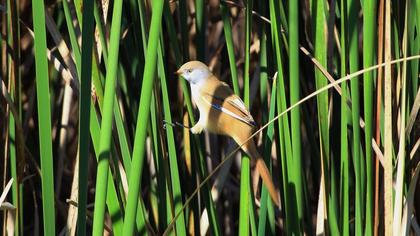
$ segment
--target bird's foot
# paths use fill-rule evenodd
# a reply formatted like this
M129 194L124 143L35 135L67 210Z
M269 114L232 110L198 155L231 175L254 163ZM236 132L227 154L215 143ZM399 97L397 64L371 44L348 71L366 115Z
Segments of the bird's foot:
M199 134L203 131L204 127L199 123L197 123L197 124L193 126L190 130L193 134Z

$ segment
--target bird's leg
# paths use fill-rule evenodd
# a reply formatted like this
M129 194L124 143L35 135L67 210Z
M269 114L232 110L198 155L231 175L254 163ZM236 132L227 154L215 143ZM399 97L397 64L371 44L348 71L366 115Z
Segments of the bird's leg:
M163 120L164 123L163 128L166 129L167 125L174 127L177 126L188 129L194 134L199 134L203 131L204 127L200 121L200 120L192 127L187 126L182 124L178 122L172 123L168 122L165 120Z
M191 127L185 125L181 123L176 121L175 123L172 123L165 120L163 120L163 128L166 129L167 125L171 126L173 127L178 126L182 128L190 129Z

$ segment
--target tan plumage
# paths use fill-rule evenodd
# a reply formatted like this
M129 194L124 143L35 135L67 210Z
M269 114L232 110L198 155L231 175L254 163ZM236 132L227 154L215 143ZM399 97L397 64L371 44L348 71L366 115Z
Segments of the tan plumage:
M227 84L219 80L211 72L205 64L198 61L190 61L182 66L176 73L184 77L190 84L192 93L192 97L198 108L200 113L200 118L196 125L190 129L192 133L199 133L206 128L209 132L229 136L233 138L238 145L246 143L241 147L243 151L256 160L256 167L274 202L278 207L279 203L278 194L275 188L268 170L262 158L258 152L253 138L245 143L245 142L254 132L256 124L251 115L240 98L236 96Z

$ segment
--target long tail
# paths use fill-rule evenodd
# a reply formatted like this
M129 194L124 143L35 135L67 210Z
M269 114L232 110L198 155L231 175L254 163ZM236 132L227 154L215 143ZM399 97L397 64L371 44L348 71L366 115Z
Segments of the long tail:
M262 179L267 188L274 203L279 207L279 200L278 193L276 190L272 180L271 176L267 167L265 164L264 160L260 157L256 159L256 166L257 170L261 176Z
M258 152L256 148L254 140L250 140L247 144L245 144L242 148L246 153L256 160L256 168L258 173L260 174L264 184L265 184L274 203L279 207L279 196L274 185L269 171L264 161L261 156Z

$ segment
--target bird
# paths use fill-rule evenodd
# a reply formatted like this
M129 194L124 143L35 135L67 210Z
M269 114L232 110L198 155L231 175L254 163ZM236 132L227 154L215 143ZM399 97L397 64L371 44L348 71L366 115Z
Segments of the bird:
M219 80L203 62L197 61L189 61L181 66L175 73L175 74L184 78L190 84L192 99L196 105L199 111L199 121L189 130L194 134L198 134L205 130L217 134L231 137L238 145L242 145L241 148L246 154L256 161L256 168L268 190L271 197L274 203L279 207L279 200L278 193L274 185L269 171L263 159L259 153L254 139L249 139L252 135L257 125L241 98L234 93L227 83Z

